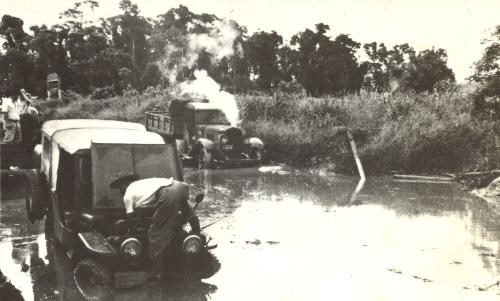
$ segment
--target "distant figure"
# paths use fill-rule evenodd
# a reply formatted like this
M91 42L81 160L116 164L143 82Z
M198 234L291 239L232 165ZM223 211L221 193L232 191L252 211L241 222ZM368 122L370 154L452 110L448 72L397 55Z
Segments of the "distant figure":
M25 91L24 93L22 88L20 95L21 103L19 117L19 122L21 138L21 143L26 144L31 144L35 145L39 142L37 140L38 136L34 134L34 130L41 127L39 119L39 113L37 109L31 106L30 96Z
M11 97L11 102L6 106L7 111L6 118L4 126L5 133L4 140L5 143L16 143L19 141L20 131L19 121L20 119L20 112L22 112L24 106L16 95Z

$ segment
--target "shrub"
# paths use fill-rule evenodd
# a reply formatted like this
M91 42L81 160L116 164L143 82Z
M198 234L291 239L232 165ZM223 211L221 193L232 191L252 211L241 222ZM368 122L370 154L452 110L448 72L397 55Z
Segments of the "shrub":
M447 89L440 93L421 93L399 92L394 94L362 92L341 97L331 97L315 98L292 94L284 96L274 97L261 93L236 95L243 127L248 135L259 137L264 141L266 153L272 160L285 162L298 166L307 166L326 163L337 171L347 172L356 170L345 134L338 132L344 126L350 128L354 135L365 168L368 173L382 173L393 170L405 172L427 172L481 170L500 167L500 125L488 118L478 119L473 115L474 101L470 94L458 89ZM125 90L124 95L101 99L78 98L66 106L59 102L44 102L48 118L95 118L142 122L146 111L156 107L166 111L172 97L167 90L149 86L142 94L133 90Z
M482 169L496 167L498 163L497 148L491 138L492 124L487 121L480 121L472 118L473 101L470 95L457 89L443 89L441 93L424 93L400 92L395 94L363 92L342 97L325 97L321 98L299 97L289 97L285 99L276 99L264 96L241 95L237 98L243 123L247 131L262 138L271 151L271 157L277 160L280 156L296 165L307 165L324 159L333 160L332 154L349 152L349 145L339 142L340 137L334 138L331 133L336 126L347 126L354 132L365 168L369 173L379 173L394 170L413 172L457 171L468 169ZM336 166L344 166L347 161L337 156Z
M91 91L90 98L94 100L99 99L103 99L112 97L116 95L115 89L114 88L110 86L106 86L101 88L92 86L90 89Z

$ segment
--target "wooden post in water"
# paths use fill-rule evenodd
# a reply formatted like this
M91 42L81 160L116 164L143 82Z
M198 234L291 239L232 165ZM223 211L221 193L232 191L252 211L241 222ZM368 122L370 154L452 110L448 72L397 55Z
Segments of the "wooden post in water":
M365 180L366 179L365 175L360 158L359 157L356 144L352 134L349 129L346 129L346 133L351 147L352 151L358 170L361 180Z

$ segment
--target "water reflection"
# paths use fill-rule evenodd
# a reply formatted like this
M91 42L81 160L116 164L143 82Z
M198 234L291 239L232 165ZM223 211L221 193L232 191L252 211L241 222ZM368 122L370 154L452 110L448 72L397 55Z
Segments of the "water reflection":
M226 285L236 284L249 274L264 270L269 275L279 274L287 286L302 288L300 293L288 295L279 288L268 288L266 281L255 276L251 281L256 285L285 295L289 300L301 300L300 296L311 299L305 292L315 291L320 299L330 294L318 285L322 279L336 279L342 282L357 277L359 282L344 283L353 290L353 283L370 293L361 299L372 299L387 288L382 279L388 278L388 283L399 282L384 273L400 275L404 285L412 286L416 280L441 286L436 293L452 288L456 289L456 295L469 294L461 290L483 291L486 285L499 278L499 256L500 224L498 220L488 216L491 212L485 203L446 183L396 182L389 178L373 178L361 183L355 178L337 176L330 178L320 177L298 172L277 173L273 172L263 173L253 169L195 172L186 177L195 190L203 190L208 197L201 209L224 220L211 228L222 245L219 256L224 260L225 270L214 279L225 284L216 296L235 296ZM260 292L268 292L264 289L243 298L271 300L275 298ZM399 300L402 296L388 296L379 300ZM313 275L307 282L296 275ZM486 290L500 293L496 285ZM375 278L358 276L367 273ZM290 263L297 266L290 271ZM283 295L273 296L283 299ZM246 259L250 265L243 264ZM348 297L352 291L346 291Z
M2 270L10 272L12 283L21 284L20 287L26 300L72 300L70 301L88 300L83 296L96 296L92 287L85 291L81 291L73 276L73 269L71 263L60 249L53 246L51 242L46 241L46 248L41 249L48 252L44 254L40 254L39 242L33 241L28 245L31 251L29 256L23 257L23 261L27 268L23 271L21 278L13 273L13 269L6 267L2 260ZM208 297L218 289L215 285L199 281L192 281L180 280L165 284L155 283L148 284L148 286L140 289L130 289L112 290L92 300L107 300L131 300L135 301L142 300L207 300ZM47 262L39 256L44 256L47 258Z
M192 185L192 193L205 193L206 197L199 209L202 225L219 221L206 229L220 243L214 254L222 261L222 270L207 282L173 283L166 285L151 284L140 290L116 290L109 295L110 300L252 300L308 300L323 299L360 300L496 300L500 291L494 284L500 277L500 221L482 200L476 199L448 184L396 182L388 178L371 178L361 184L357 178L338 176L328 178L291 170L273 169L260 171L256 169L194 171L186 175L186 181ZM2 201L0 220L0 268L23 293L26 300L83 300L72 275L72 266L61 251L45 241L42 225L29 225L24 215L24 200Z

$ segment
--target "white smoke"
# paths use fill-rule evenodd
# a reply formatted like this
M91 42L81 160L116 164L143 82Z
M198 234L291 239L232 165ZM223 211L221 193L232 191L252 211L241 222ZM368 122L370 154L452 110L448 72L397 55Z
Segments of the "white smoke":
M185 67L191 69L196 63L199 57L199 52L204 51L210 55L211 63L216 64L225 57L236 55L242 56L243 52L241 44L235 45L235 41L239 35L232 22L225 20L216 20L213 24L212 30L208 33L188 35L186 39L187 48L180 49L168 44L165 50L167 63L172 55L181 56L181 58L177 65L169 68L165 66L160 66L164 74L172 85L176 83L177 72ZM191 81L187 81L180 83L177 87L181 95L197 98L206 98L212 104L223 111L231 125L236 126L239 122L238 110L234 96L228 92L222 91L220 85L208 75L206 70L195 70L194 75L195 79Z
M191 97L208 99L210 103L219 108L225 113L228 120L232 126L238 125L239 121L238 109L233 95L227 92L221 90L219 84L214 81L207 73L205 70L197 70L193 73L196 79L192 81L187 81L180 83L179 88L183 95L187 94Z
M207 34L193 34L188 37L188 43L190 51L188 56L186 58L186 66L192 67L198 58L198 53L203 50L211 55L212 63L218 63L222 58L231 56L235 53L233 47L235 39L240 35L229 21L223 20L221 21L216 21L212 30Z
M209 33L197 34L192 33L187 36L185 42L187 48L179 48L172 44L168 44L165 48L165 53L166 59L164 62L169 63L172 57L180 58L175 66L170 67L165 64L160 63L159 66L172 85L176 83L177 72L185 67L191 69L196 63L199 57L200 52L204 51L209 54L212 64L216 64L225 57L229 57L233 55L239 55L240 57L244 54L240 43L234 44L240 33L235 28L233 23L224 19L214 21L213 26Z

